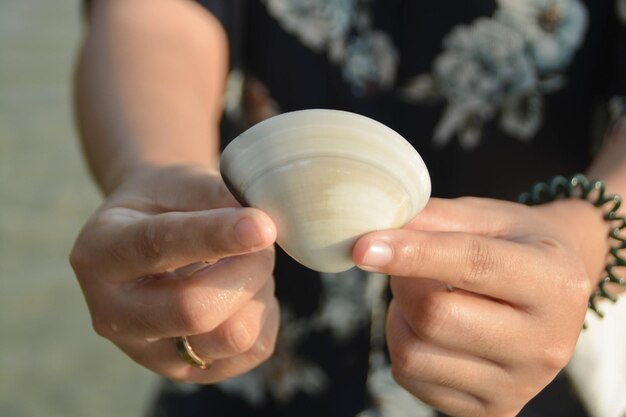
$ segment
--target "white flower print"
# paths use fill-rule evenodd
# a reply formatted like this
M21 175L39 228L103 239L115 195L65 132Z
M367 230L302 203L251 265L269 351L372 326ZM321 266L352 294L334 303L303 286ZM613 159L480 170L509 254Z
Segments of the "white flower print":
M270 15L278 21L286 31L294 35L307 47L317 52L326 54L331 62L339 67L345 80L352 86L355 95L362 95L371 92L390 89L394 84L398 62L396 49L388 35L373 27L368 0L263 0Z
M389 364L372 372L368 377L368 385L375 399L376 407L364 411L358 414L357 417L435 417L437 414L433 409L416 398L403 388L397 384L392 375Z
M219 382L217 385L220 390L231 395L235 395L241 398L249 404L258 407L263 406L266 401L266 390L264 378L264 375L256 370L254 370L236 377Z
M343 72L344 78L352 83L355 88L355 93L358 94L373 87L387 89L391 87L395 79L395 73L398 61L398 56L389 36L383 32L379 31L371 31L362 36L354 38L347 46L345 52L345 57L343 63Z
M268 395L278 402L287 402L300 391L312 396L321 394L329 385L328 377L320 367L295 353L297 346L313 332L330 330L334 338L340 342L349 340L357 330L362 329L367 323L370 317L372 298L380 298L384 292L384 284L378 291L372 292L372 286L381 280L372 280L372 275L356 268L341 273L321 275L324 296L319 311L311 317L297 318L289 308L282 306L280 331L277 339L275 353L272 357L260 366L245 374L218 384L220 389L232 395L237 395L252 405L259 406L265 403Z
M575 52L582 42L588 23L588 14L584 5L578 0L498 0L499 9L496 13L495 18L512 27L524 35L533 56L538 70L542 72L558 71L564 69L570 62Z
M339 273L322 273L321 277L324 288L324 298L321 306L313 321L317 330L330 329L335 339L339 341L345 341L352 337L357 329L366 324L370 317L369 301L367 292L368 284L371 280L363 270L353 268L347 271Z
M480 142L483 124L499 116L501 129L517 139L528 140L540 129L543 119L543 95L559 90L565 83L563 73L581 44L587 29L588 11L580 0L497 0L498 8L492 18L479 18L468 26L457 26L444 40L442 53L435 59L432 74L421 74L415 77L402 89L401 94L407 100L417 102L430 102L437 99L447 102L444 113L434 132L434 143L441 146L447 144L453 136L457 136L461 145L466 148L472 148Z
M321 394L327 387L329 383L327 375L315 364L295 354L296 347L304 337L317 328L310 319L304 318L297 319L290 310L283 306L281 313L281 324L274 355L258 367L240 376L216 384L224 392L238 396L254 406L262 406L266 402L269 394L274 400L281 402L288 402L297 392L303 392L313 396Z
M270 14L279 20L287 31L296 35L305 45L314 50L321 51L333 42L344 39L353 22L355 5L357 0L264 0Z
M480 138L483 123L492 118L506 98L513 95L521 95L536 88L538 79L535 68L527 52L523 36L518 32L498 21L484 18L476 21L470 26L458 26L444 41L444 52L435 60L433 77L441 93L448 100L448 105L440 122L436 128L434 138L436 143L440 145L447 143L454 134L458 133L461 144L467 147L474 147Z
M266 403L268 393L276 400L283 403L288 402L297 392L304 392L312 396L319 395L326 387L328 383L327 377L316 365L290 355L288 358L274 357L257 368L251 371L234 378L220 382L217 386L223 391L229 394L238 396L250 404L257 407L262 406Z
M530 140L541 126L543 110L543 100L541 95L537 93L523 95L513 96L503 102L501 110L500 124L503 131L508 132L521 140Z

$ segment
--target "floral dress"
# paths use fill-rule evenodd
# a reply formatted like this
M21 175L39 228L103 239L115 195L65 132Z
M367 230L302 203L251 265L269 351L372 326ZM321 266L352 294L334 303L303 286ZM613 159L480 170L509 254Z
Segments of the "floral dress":
M603 133L626 109L626 0L206 0L200 2L218 16L227 29L231 43L232 72L229 79L223 130L224 144L244 128L280 112L309 108L336 108L364 114L393 127L415 146L430 169L434 195L445 197L472 195L511 199L537 181L584 170L603 139ZM384 338L385 312L390 297L386 277L354 269L340 274L320 274L302 267L279 251L275 275L283 320L274 357L245 375L207 387L164 381L149 415L153 416L338 416L433 417L440 415L402 389L392 379ZM587 416L563 374L525 407L520 416Z

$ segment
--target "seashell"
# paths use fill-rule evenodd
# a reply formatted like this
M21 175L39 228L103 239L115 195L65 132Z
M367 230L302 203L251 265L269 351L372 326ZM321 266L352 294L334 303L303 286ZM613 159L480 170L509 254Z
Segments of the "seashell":
M354 267L351 251L356 240L366 232L402 227L420 212L428 201L431 189L430 178L425 164L415 149L395 131L380 123L364 116L342 111L316 109L286 113L266 120L252 127L233 140L223 152L220 163L222 177L232 193L243 205L257 208L267 213L277 226L277 242L288 254L307 267L322 272L340 272Z

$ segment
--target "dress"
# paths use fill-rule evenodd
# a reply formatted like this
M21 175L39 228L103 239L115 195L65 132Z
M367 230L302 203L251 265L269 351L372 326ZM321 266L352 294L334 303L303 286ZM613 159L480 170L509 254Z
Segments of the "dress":
M225 144L240 130L272 114L307 108L335 108L365 114L394 128L417 148L430 170L434 196L451 197L466 195L511 199L537 181L585 170L612 119L623 113L626 101L626 0L436 0L206 0L200 2L215 13L227 29L231 42L232 69L223 134ZM164 382L149 413L153 416L338 416L432 417L438 415L398 387L391 378L382 329L388 294L385 278L353 270L338 276L310 271L279 252L275 274L283 318L276 354L265 364L243 376L210 387ZM586 416L565 375L561 375L524 409L519 416Z

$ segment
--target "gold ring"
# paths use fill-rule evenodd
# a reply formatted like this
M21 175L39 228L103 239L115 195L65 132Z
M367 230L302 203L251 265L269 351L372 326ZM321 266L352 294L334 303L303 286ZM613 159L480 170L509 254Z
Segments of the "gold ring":
M180 356L184 361L193 366L202 369L209 369L213 361L212 360L206 361L199 357L195 352L191 346L186 336L175 337L176 347Z

